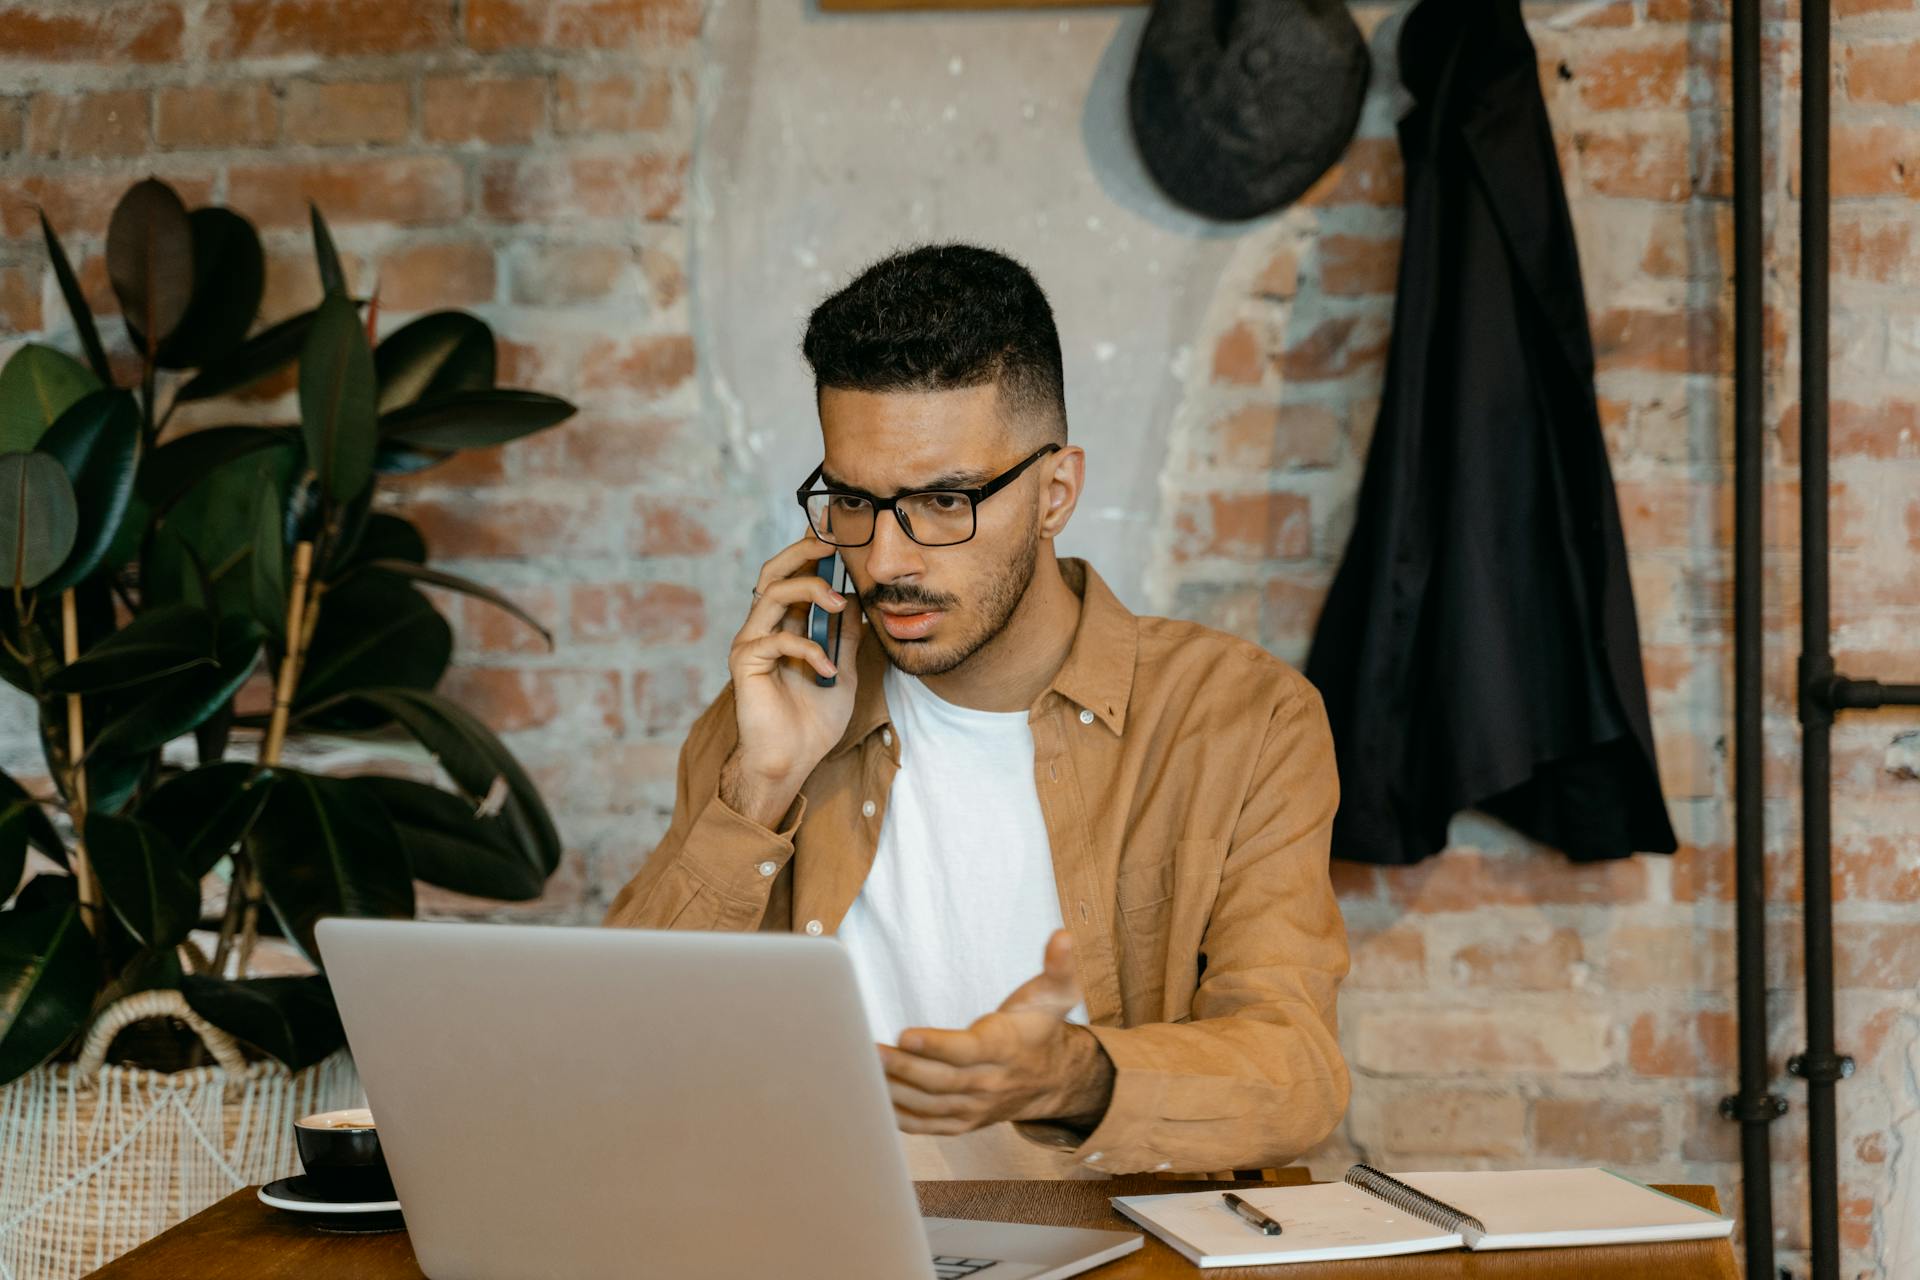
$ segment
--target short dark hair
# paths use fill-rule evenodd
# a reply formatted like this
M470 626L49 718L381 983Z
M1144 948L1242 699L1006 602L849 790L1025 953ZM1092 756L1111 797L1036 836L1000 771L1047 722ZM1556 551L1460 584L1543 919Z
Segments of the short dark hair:
M1004 417L1023 435L1065 443L1067 431L1061 349L1050 305L1035 278L1024 266L999 252L971 245L954 243L921 246L898 252L873 264L812 311L801 347L820 389L829 388L878 392L920 392L996 384Z

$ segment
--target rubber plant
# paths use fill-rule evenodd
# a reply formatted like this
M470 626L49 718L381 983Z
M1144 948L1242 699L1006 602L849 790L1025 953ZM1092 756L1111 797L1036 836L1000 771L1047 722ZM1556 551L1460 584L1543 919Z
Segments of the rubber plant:
M373 504L380 479L543 430L574 412L564 399L495 386L495 339L485 322L456 310L423 315L373 343L375 305L352 296L321 212L310 217L323 302L254 333L265 278L261 240L247 219L221 206L187 210L173 188L153 178L132 186L113 211L106 242L106 269L134 352L122 387L55 229L40 217L49 260L74 322L81 359L40 343L21 346L0 369L0 676L33 700L51 793L35 794L0 772L0 896L20 885L32 848L46 863L0 913L0 1084L62 1054L108 1004L143 989L176 986L197 1014L293 1070L320 1060L344 1041L325 977L249 977L258 936L286 936L318 967L312 927L325 914L410 917L416 881L503 900L535 898L562 855L552 819L523 769L480 720L434 690L450 660L452 630L420 586L467 593L540 625L501 595L431 567L420 530ZM319 776L282 760L290 736L406 734L430 752L444 786L388 776ZM167 429L176 409L237 391L297 364L298 422ZM225 905L203 918L201 885L210 875L226 881ZM186 1038L163 1036L146 1047L161 1059Z

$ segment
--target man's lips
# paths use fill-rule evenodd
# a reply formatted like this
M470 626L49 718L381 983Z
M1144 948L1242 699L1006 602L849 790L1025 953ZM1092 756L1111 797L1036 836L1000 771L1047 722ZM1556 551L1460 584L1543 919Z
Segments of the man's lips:
M934 610L928 611L898 612L882 608L878 610L882 625L892 637L903 640L923 638L933 629L944 615L944 611Z

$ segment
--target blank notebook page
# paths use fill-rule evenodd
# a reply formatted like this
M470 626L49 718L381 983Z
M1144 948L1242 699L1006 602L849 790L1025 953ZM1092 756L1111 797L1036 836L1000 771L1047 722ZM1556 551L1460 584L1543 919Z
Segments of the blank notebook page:
M1288 1261L1325 1261L1457 1248L1461 1238L1418 1219L1362 1191L1340 1183L1237 1191L1248 1203L1284 1223L1284 1235L1267 1237L1233 1212L1218 1193L1184 1193L1116 1198L1113 1203L1127 1216L1170 1235L1174 1248L1202 1266L1241 1265Z
M1601 1168L1503 1172L1395 1173L1393 1177L1480 1220L1489 1234L1477 1247L1485 1249L1562 1246L1721 1237L1730 1234L1732 1221Z

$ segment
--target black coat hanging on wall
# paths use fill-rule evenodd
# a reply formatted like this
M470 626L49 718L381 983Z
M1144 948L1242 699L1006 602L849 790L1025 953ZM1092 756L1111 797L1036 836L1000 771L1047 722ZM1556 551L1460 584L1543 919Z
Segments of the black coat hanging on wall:
M1350 542L1321 616L1306 671L1326 699L1343 785L1332 853L1353 860L1404 865L1440 851L1453 813L1476 807L1580 861L1675 850L1656 767L1623 534L1594 395L1594 364L1577 253L1532 49L1515 0L1422 0L1405 20L1399 46L1403 82L1417 103L1398 126L1406 173L1406 228L1385 388Z

